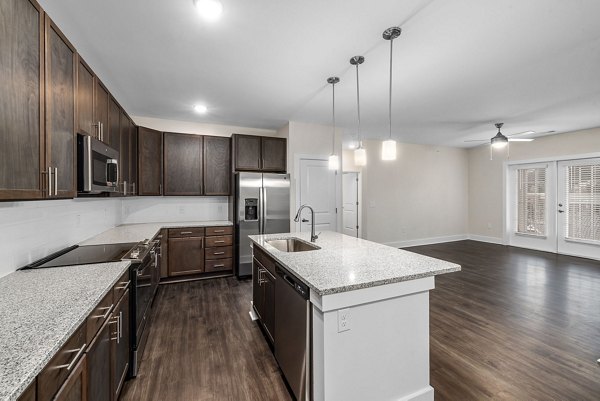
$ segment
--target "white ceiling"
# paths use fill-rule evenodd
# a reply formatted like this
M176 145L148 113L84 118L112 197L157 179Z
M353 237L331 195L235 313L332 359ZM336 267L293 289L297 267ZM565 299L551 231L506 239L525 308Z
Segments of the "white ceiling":
M457 146L474 146L463 140L489 138L495 134L494 122L505 122L505 135L529 130L562 132L600 126L600 1L594 0L375 0L222 0L225 12L218 23L206 23L195 13L191 0L43 0L39 1L130 114L144 116L275 129L292 120L329 124L331 119L331 91L326 82L327 76L338 75L342 79L337 88L337 122L345 128L347 142L356 134L356 93L354 69L347 63L352 55L365 55L366 61L361 67L361 112L364 137L384 138L387 132L387 99L389 43L380 38L384 28L399 24L405 31L394 43L394 135L399 141ZM203 102L211 109L203 117L192 112L192 104Z

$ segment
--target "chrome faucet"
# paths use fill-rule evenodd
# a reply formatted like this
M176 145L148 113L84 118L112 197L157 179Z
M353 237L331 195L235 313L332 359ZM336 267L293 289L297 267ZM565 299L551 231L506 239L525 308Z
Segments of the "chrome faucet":
M294 219L295 222L298 222L300 218L302 210L305 208L309 209L311 213L311 242L315 242L318 238L318 235L315 234L315 220L314 211L312 207L306 204L305 204L301 206L300 206Z

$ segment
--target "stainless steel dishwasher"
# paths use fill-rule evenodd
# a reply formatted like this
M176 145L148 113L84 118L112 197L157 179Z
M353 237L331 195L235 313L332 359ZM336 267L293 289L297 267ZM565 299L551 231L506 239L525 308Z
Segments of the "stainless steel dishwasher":
M276 267L277 279L275 285L275 316L274 353L278 363L297 401L307 401L311 399L310 372L311 363L310 359L311 353L311 311L309 297L309 288L284 269L277 265Z

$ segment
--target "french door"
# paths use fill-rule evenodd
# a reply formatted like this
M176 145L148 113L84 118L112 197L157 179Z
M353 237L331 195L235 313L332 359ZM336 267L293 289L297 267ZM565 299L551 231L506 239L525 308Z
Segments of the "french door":
M600 259L600 158L548 162L544 163L510 165L507 179L509 200L507 214L508 241L510 245L551 252L596 259Z

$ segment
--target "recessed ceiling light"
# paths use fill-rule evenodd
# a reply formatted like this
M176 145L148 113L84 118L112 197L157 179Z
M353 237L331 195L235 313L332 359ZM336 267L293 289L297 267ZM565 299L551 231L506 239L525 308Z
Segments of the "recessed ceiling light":
M194 5L197 11L201 17L208 21L214 21L218 20L221 15L223 11L223 7L222 3L218 0L193 0Z
M208 111L207 107L205 105L201 105L199 104L194 106L194 109L197 113L204 114Z

